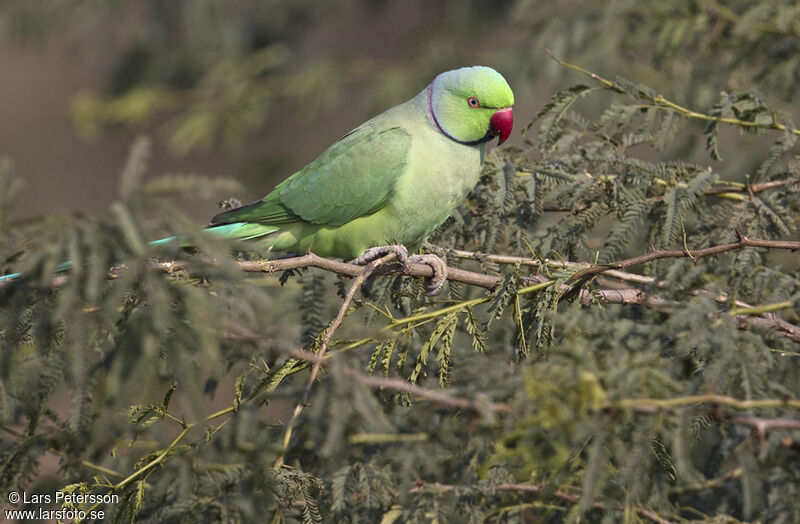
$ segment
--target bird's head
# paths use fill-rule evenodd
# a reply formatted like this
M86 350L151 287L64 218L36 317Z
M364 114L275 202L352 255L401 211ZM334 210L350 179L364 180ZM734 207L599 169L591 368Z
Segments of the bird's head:
M428 112L433 121L445 135L458 142L470 145L480 144L499 136L498 145L503 143L510 135L513 124L513 111L514 95L506 80L494 69L483 66L473 66L445 72L437 76L428 88Z

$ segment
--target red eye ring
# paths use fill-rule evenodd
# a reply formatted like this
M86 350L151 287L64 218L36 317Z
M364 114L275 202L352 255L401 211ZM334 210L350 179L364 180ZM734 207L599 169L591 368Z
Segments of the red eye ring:
M480 107L480 103L476 97L470 97L466 100L471 108L476 108Z

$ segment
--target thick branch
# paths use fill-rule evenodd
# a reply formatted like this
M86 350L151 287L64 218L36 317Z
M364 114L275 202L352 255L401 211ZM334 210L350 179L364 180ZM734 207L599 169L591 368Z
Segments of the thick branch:
M648 284L654 282L654 278L618 270L646 263L657 259L689 257L695 259L746 247L800 250L800 242L790 241L751 239L740 234L737 242L693 250L658 250L636 257L608 264L590 265L579 262L562 262L545 260L546 264L556 267L585 267L573 276L573 281L603 273L619 280ZM310 252L301 256L274 260L238 261L237 265L244 272L271 273L300 268L313 267L351 277L358 277L363 272L364 266L320 257ZM456 268L448 268L448 280L493 290L502 277L474 272ZM453 249L452 253L459 257L505 264L517 264L534 267L541 267L543 261L506 255L487 255ZM429 265L410 263L403 269L396 263L375 269L374 274L395 274L407 276L432 277L434 273ZM153 263L156 268L166 273L190 269L190 261L176 260ZM109 269L109 277L113 278L128 270L124 264ZM53 287L60 287L66 283L66 275L59 275L53 279ZM527 277L538 284L548 280L541 276ZM16 280L0 280L0 286L9 285ZM212 266L219 265L215 260L205 260L206 264Z
M593 277L602 274L619 280L642 284L653 284L656 278L623 271L630 267L659 259L689 257L695 260L708 256L746 247L800 250L800 242L756 239L751 239L741 234L736 242L694 250L660 250L610 264L593 265L577 262L542 260L504 255L483 254L451 249L449 253L458 257L504 264L516 264L538 268L545 264L552 267L583 267L572 276L572 289L579 292L581 301L588 305L593 297L610 304L639 304L649 306L664 304L664 300L655 295L648 295L637 289L611 289L588 292L581 287ZM279 271L308 267L314 267L346 276L357 277L365 270L363 266L320 257L310 252L302 256L275 260L240 261L236 264L245 272L273 273ZM789 309L793 305L787 302L774 305L754 307L740 301L735 301L736 309L730 312L736 316L738 325L742 328L756 324L775 330L795 341L800 343L800 328L768 313L780 309ZM448 280L492 290L503 277L448 267ZM428 265L408 263L404 268L397 264L387 264L373 269L374 274L389 274L425 277L433 276L432 268ZM405 319L395 319L390 327L428 319L489 301L491 297L482 297L450 306L433 312L422 313ZM520 294L538 291L555 283L542 275L531 275L523 278L533 284L520 290ZM168 273L190 269L190 262L185 260L154 262L155 267L161 271ZM109 269L109 277L113 278L128 270L126 266L120 265ZM51 284L55 287L63 286L68 280L68 274L55 276ZM718 301L728 301L728 296L722 294L712 297ZM11 284L15 280L0 280L0 286ZM215 260L205 260L206 264L212 266L219 265ZM691 293L700 294L704 290L696 290Z
M800 242L752 239L740 234L737 242L693 250L667 250L653 251L644 255L604 265L589 265L578 262L543 260L505 255L483 254L460 250L451 250L447 252L460 258L504 264L516 264L539 268L544 264L554 267L584 267L572 276L573 287L577 289L594 276L601 274L624 281L643 284L653 284L656 278L623 271L627 268L662 258L681 258L690 257L694 260L704 257L746 247L755 247L796 250L800 249ZM310 252L302 256L275 260L251 261L236 262L244 272L273 272L306 267L314 267L347 276L360 276L365 267L320 257ZM766 311L761 311L741 301L736 301L737 310L733 310L740 328L744 329L750 325L759 325L777 331L796 342L800 342L800 327L793 325ZM580 301L587 305L596 299L608 304L636 304L648 306L664 305L665 301L656 295L648 294L639 289L579 290ZM492 290L502 277L448 267L448 280L455 281ZM398 274L412 276L431 277L433 273L430 266L423 264L408 264L404 269L395 263L374 268L374 274ZM429 313L424 313L392 322L391 327L436 317L444 313L487 302L490 298L482 297ZM537 291L554 282L541 275L525 277L536 285L523 288L522 292ZM167 273L188 268L186 261L158 262L158 268ZM724 294L712 297L718 301L727 301L728 297ZM792 305L781 304L784 309ZM763 314L759 318L752 314ZM701 289L693 293L703 293Z

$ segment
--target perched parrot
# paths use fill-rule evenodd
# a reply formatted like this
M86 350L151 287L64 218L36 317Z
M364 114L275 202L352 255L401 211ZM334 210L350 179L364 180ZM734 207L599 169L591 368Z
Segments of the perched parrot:
M405 259L402 246L413 251L440 225L444 222L475 186L481 173L486 142L497 136L500 145L510 136L513 123L513 93L505 79L491 67L473 66L442 73L415 97L382 113L351 131L302 169L289 177L261 200L214 216L209 231L244 240L256 239L275 251L300 253L310 250L318 255L365 262L393 248ZM434 293L441 284L443 267L430 257L421 256L411 259L434 265Z
M407 258L407 249L414 250L453 212L477 183L482 169L486 142L496 137L500 145L510 136L513 123L513 93L505 79L494 68L473 66L441 73L415 97L380 114L349 132L306 166L286 179L262 200L216 215L207 231L230 238L258 241L265 248L284 253L302 253L309 250L322 257L334 257L363 263L393 251L403 261L417 261L433 266L434 277L427 291L435 295L446 277L444 264L434 255L417 255ZM155 243L166 243L172 239L164 239Z

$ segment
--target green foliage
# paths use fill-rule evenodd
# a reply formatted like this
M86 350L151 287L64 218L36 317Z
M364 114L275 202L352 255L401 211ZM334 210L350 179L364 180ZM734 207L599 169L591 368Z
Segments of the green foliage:
M781 109L781 96L793 97L794 54L777 51L795 45L797 12L779 2L749 4L612 2L606 15L584 3L560 8L576 18L566 31L564 20L524 16L534 3L521 1L503 8L558 49L595 56L576 32L598 37L600 51L639 52L646 40L654 61L642 65L686 81L686 92L594 75L553 95L526 129L524 144L489 152L479 187L430 240L451 266L497 277L493 290L449 282L439 298L426 297L420 279L374 274L346 310L343 325L333 333L318 379L310 385L308 353L318 352L351 280L334 281L317 268L275 275L245 273L237 262L261 257L248 246L204 235L173 205L172 196L226 197L241 190L234 182L193 175L146 177L151 146L137 140L120 175L120 196L105 219L63 214L14 221L10 212L20 184L5 159L0 168L0 271L26 275L0 287L0 491L45 492L50 485L74 492L120 495L119 503L100 506L118 521L425 522L552 522L735 521L797 522L800 491L800 381L796 328L800 306L800 267L796 253L749 246L699 258L682 254L747 238L769 241L796 238L800 221L800 168L796 129ZM168 141L183 150L229 135L236 141L262 123L270 105L269 83L293 78L317 87L332 74L330 64L303 64L303 77L282 77L283 49L264 45L231 51L215 68L196 67L188 87L163 81L163 91L133 97L133 85L83 100L88 131L173 110ZM762 76L764 95L719 84L746 74ZM146 242L174 232L183 232L192 252ZM701 68L672 58L695 49L718 54ZM667 249L675 255L628 267L619 260ZM720 161L737 157L740 140L747 140L752 165ZM596 263L616 269L585 280L581 274ZM299 416L291 409L311 393Z
M315 351L330 325L328 301L339 301L323 274L312 269L275 287L273 278L244 275L227 252L242 247L194 233L166 199L186 191L207 197L236 190L230 184L189 175L145 179L150 145L137 141L121 176L121 197L106 220L66 216L3 225L4 267L25 272L25 279L1 286L0 331L3 411L2 486L32 490L51 475L38 465L48 452L63 457L57 479L89 493L120 493L120 502L105 509L124 520L254 520L268 513L274 521L431 521L506 521L538 515L546 521L619 519L642 520L649 510L666 518L712 516L791 521L799 517L792 502L798 494L796 432L781 428L752 433L747 421L798 416L779 399L799 397L796 344L779 331L755 325L746 329L729 312L734 299L756 304L786 303L795 308L800 296L800 270L795 258L751 247L709 257L657 260L644 265L645 291L660 298L648 306L609 304L601 279L587 283L582 296L566 285L587 264L563 265L565 259L607 263L655 249L693 249L734 241L738 231L753 239L780 239L797 232L800 197L794 127L780 133L750 185L726 182L711 168L674 160L649 162L637 153L643 145L662 151L690 115L661 101L643 85L600 79L600 88L572 90L592 96L611 90L618 98L594 122L565 104L562 92L539 113L538 137L524 148L493 151L480 186L435 236L451 264L499 275L498 285L488 294L475 287L448 285L443 297L431 302L415 280L374 277L335 335L325 376L314 387L310 405L295 423L280 399L296 399L310 365L288 353L300 344ZM474 400L474 412L427 401L411 392L394 391L390 380L379 395L348 373L356 369ZM681 402L683 397L713 393L745 400L776 399L773 407L746 412L710 401ZM145 243L163 227L186 230L197 254ZM762 100L751 112L732 111L733 118L771 128L775 122L757 118L772 107ZM522 255L512 266L480 254L467 257L455 248ZM185 259L185 269L164 275L152 259ZM274 468L284 436L290 436L283 467ZM68 274L52 274L65 258L74 261ZM208 403L218 396L228 407L215 412ZM668 408L653 408L661 399L676 401Z

